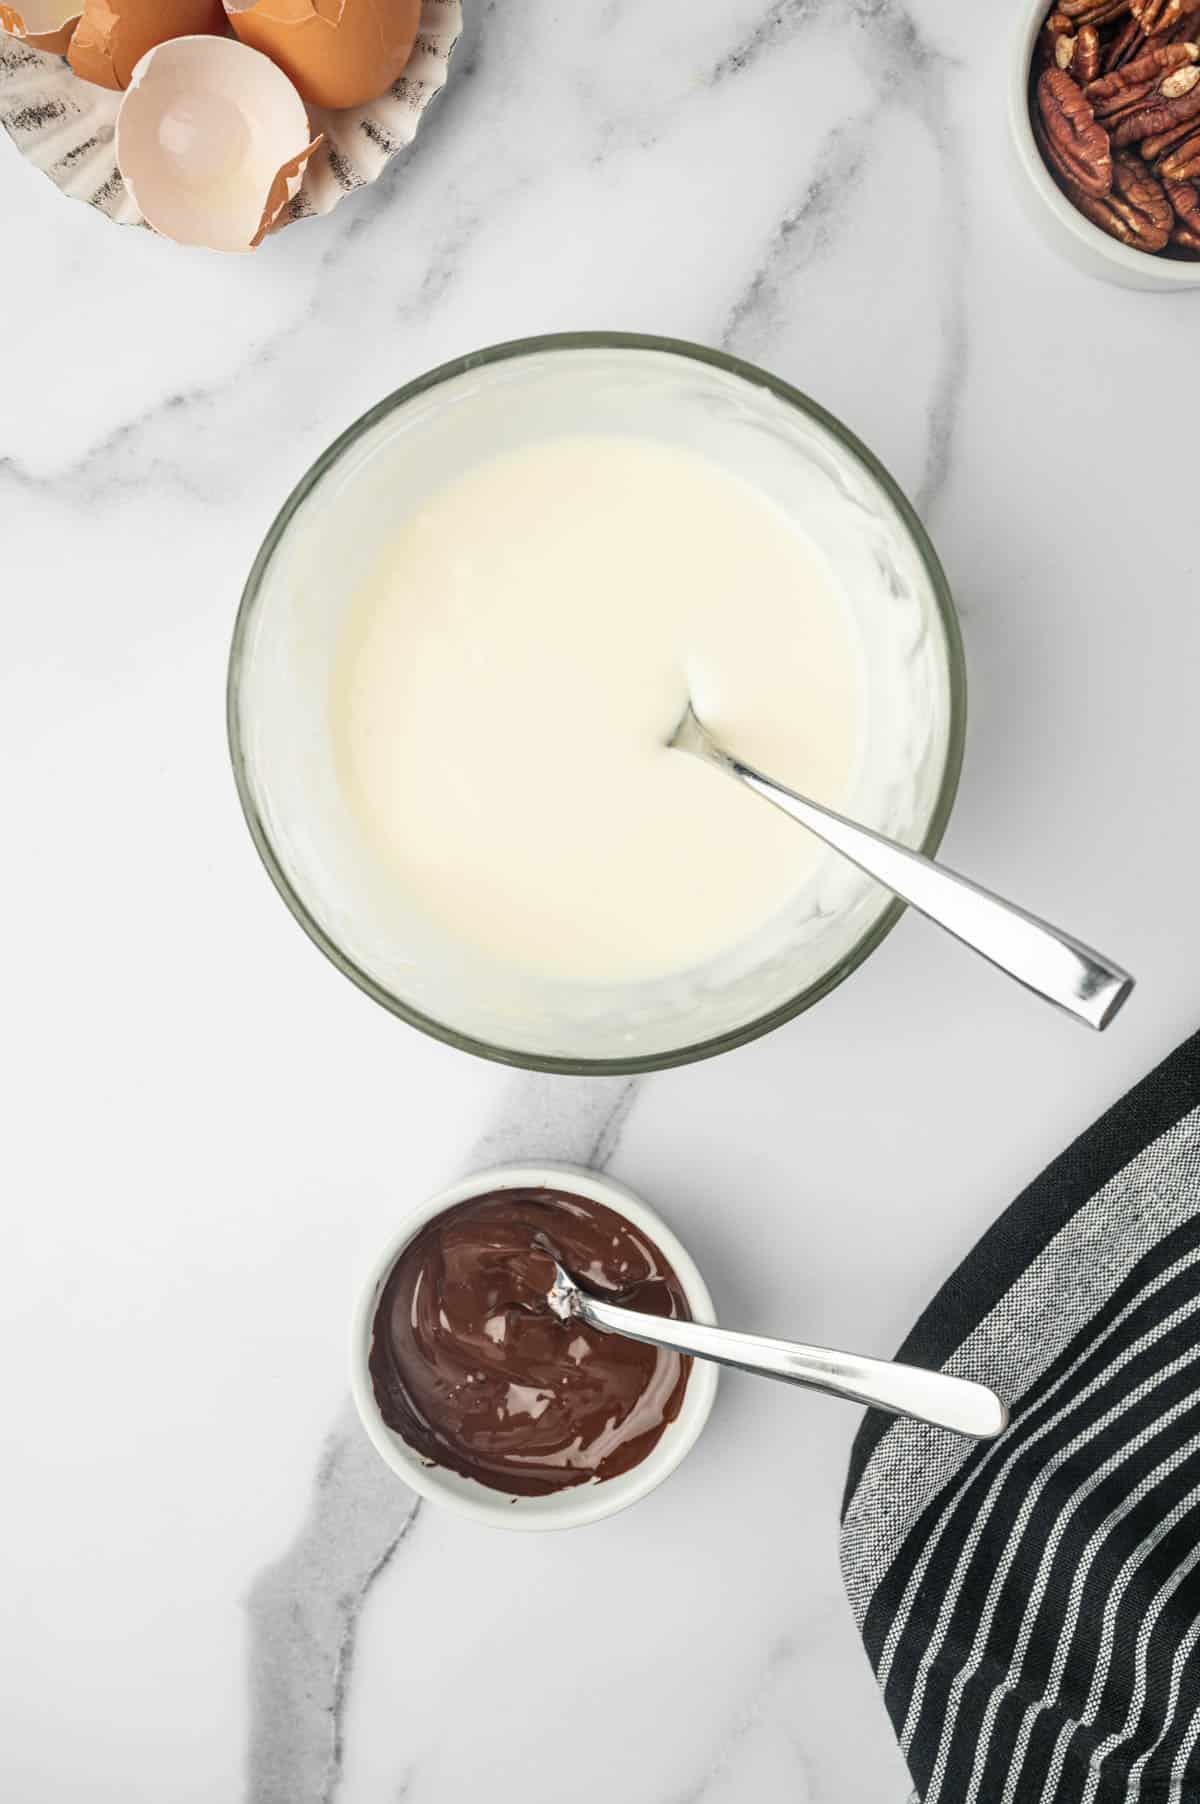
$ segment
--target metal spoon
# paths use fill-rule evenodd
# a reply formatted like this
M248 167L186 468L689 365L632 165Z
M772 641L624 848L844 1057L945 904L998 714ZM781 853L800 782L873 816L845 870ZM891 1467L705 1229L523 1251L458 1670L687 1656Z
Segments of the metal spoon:
M1052 925L914 851L902 846L781 785L720 745L700 722L690 701L668 745L708 761L802 824L892 892L1040 996L1092 1028L1102 1031L1113 1019L1135 986L1133 977L1109 959Z
M798 1384L978 1439L991 1439L1004 1432L1009 1412L999 1397L986 1386L939 1372L630 1310L600 1299L581 1288L555 1260L556 1280L547 1294L551 1309L564 1321L578 1319L599 1330L745 1371Z

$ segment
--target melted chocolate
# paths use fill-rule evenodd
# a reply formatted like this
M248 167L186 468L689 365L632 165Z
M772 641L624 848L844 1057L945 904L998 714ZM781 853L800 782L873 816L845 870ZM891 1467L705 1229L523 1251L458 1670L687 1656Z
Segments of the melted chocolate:
M451 1208L424 1227L401 1253L379 1296L369 1363L375 1395L385 1422L424 1458L511 1495L541 1495L627 1471L646 1456L681 1408L692 1362L683 1357L556 1317L546 1299L554 1274L547 1248L583 1287L639 1310L680 1319L690 1315L682 1286L657 1247L624 1217L589 1199L549 1189L498 1191Z

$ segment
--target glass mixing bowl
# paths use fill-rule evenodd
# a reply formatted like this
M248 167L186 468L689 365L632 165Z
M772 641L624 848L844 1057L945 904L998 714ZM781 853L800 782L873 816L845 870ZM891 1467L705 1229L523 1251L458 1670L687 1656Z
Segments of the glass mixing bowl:
M319 458L282 507L250 571L235 626L228 679L229 741L239 796L254 842L281 896L314 943L367 994L421 1030L470 1052L514 1065L575 1074L646 1071L709 1056L763 1034L818 1001L861 964L899 918L901 905L831 852L800 885L794 901L755 934L702 966L620 984L575 983L512 967L451 937L401 896L371 858L341 794L328 718L333 657L347 606L402 514L475 461L564 433L629 433L703 454L792 514L824 553L857 628L865 705L863 745L845 811L877 830L932 853L941 839L957 787L965 719L965 674L954 606L938 559L912 508L879 462L826 410L766 372L721 353L672 340L591 332L525 340L467 355L406 385L358 420ZM689 880L704 883L703 852Z

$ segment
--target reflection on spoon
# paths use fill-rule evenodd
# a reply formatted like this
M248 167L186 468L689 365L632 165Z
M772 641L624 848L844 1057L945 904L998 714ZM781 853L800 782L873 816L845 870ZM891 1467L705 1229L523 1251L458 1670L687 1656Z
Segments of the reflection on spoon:
M899 897L1028 988L1095 1030L1104 1030L1116 1015L1134 988L1134 979L1125 970L1073 937L917 852L890 840L781 785L721 746L701 723L689 701L668 745L700 758L739 781L805 827Z

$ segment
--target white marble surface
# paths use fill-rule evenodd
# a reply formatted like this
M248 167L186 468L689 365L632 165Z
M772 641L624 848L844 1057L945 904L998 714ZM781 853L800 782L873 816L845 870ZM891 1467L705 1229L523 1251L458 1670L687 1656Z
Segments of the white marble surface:
M500 1537L412 1503L371 1458L346 1415L345 1323L360 1269L407 1202L490 1150L601 1157L666 1212L706 1269L726 1320L888 1352L956 1260L1026 1178L1200 1020L1196 831L1195 298L1150 298L1089 284L1034 239L1011 193L1001 110L1008 7L956 7L947 0L707 0L690 7L476 3L448 93L409 161L327 221L299 226L245 261L188 254L65 203L3 143L0 765L5 825L0 1365L6 1374L0 1793L23 1803L476 1804L608 1804L903 1801L907 1779L839 1590L835 1524L854 1412L766 1384L729 1379L706 1439L670 1485L621 1519L559 1538ZM292 927L259 867L236 808L223 742L223 661L242 576L277 502L331 436L386 390L454 353L515 334L593 326L651 329L731 346L810 390L863 434L921 505L961 600L972 691L967 768L946 848L956 862L1091 936L1139 972L1141 991L1104 1040L1050 1014L911 918L837 995L774 1036L718 1061L625 1086L518 1078L422 1040L361 998Z

